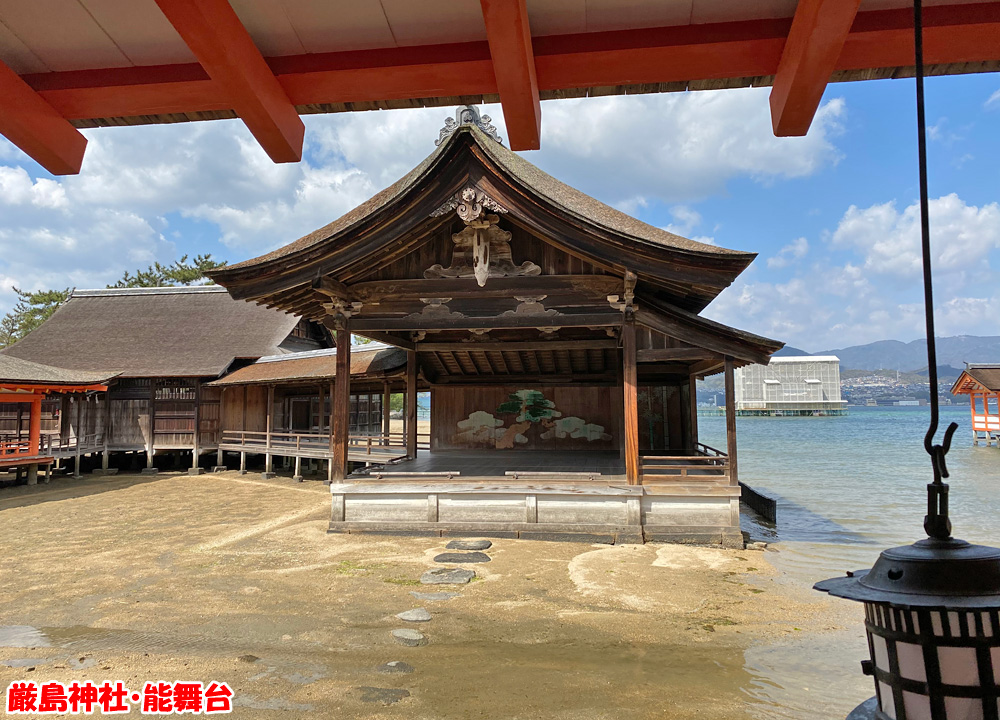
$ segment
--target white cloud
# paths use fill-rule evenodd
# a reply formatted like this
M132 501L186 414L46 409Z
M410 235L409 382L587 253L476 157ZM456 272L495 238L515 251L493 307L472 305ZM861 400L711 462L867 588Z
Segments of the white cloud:
M985 107L995 107L1000 106L1000 88L992 93L984 104Z
M888 202L861 209L852 205L846 212L832 236L834 246L856 249L863 256L865 268L874 272L909 277L917 276L921 271L920 228L920 210L917 202L898 212L895 202ZM1000 206L995 202L979 207L968 205L954 193L929 201L929 211L934 270L943 274L964 272L969 268L983 268L990 252L1000 246Z
M795 260L801 260L808 253L809 247L808 240L804 237L799 237L791 243L782 247L777 254L766 261L769 268L781 268L785 267Z
M544 104L542 149L526 156L551 174L571 182L581 190L615 204L635 198L656 199L670 205L698 200L723 189L728 179L746 176L763 183L807 176L838 161L840 156L831 139L840 133L846 110L843 99L828 100L819 110L807 137L777 139L772 133L767 89L755 89L549 101Z
M707 310L707 316L814 352L884 339L912 340L924 335L924 314L920 291L919 207L913 204L900 213L891 201L862 209L850 207L829 239L829 249L857 256L840 265L828 256L796 269L794 276L784 284L758 279L753 269L726 291ZM956 195L948 195L931 201L931 222L935 269L936 328L939 335L996 335L996 308L1000 302L995 276L989 269L989 257L1000 245L1000 209L995 203L978 207L968 205ZM791 259L817 253L803 237L784 248L766 264L771 268L792 265Z

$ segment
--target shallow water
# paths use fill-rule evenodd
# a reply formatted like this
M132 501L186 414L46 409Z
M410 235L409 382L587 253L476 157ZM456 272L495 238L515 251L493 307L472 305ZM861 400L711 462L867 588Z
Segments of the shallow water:
M783 582L806 588L823 579L871 566L882 549L923 538L922 522L926 507L926 484L932 479L930 463L922 444L929 420L929 407L850 408L848 416L807 418L737 418L740 480L778 499L778 522L774 527L744 514L744 530L771 543L780 551L766 557L782 574ZM746 669L755 679L743 690L762 717L803 717L807 716L840 717L875 691L861 677L858 662L866 653L860 609L857 625L852 631L835 632L772 646L753 648L746 653ZM951 422L959 423L948 459L951 513L955 536L973 542L1000 546L1000 449L973 445L968 407L941 408L941 430ZM720 417L700 417L700 441L716 447L725 448L725 419Z

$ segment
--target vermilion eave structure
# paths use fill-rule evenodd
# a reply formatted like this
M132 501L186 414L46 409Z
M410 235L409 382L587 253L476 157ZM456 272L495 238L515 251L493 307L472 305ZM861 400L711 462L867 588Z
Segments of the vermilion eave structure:
M542 99L772 85L771 106L775 134L786 136L806 133L828 82L899 77L913 74L912 12L908 0L636 0L625 7L614 0L387 0L380 2L282 0L8 0L0 3L0 132L55 175L79 172L87 141L77 128L240 117L273 160L287 163L301 158L303 127L299 114L501 101L512 150L539 148ZM931 74L995 71L1000 67L1000 2L943 2L925 10L925 59Z

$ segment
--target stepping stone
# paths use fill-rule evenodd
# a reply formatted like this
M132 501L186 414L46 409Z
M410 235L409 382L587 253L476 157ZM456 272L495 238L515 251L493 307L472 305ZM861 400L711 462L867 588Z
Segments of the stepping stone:
M429 622L432 618L431 614L424 608L419 608L403 612L396 615L397 618L409 622Z
M382 688L366 686L357 688L362 692L361 701L368 703L380 703L384 705L390 705L410 696L410 692L404 689Z
M481 563L490 562L491 558L483 552L469 552L467 553L443 553L436 556L433 561L440 563Z
M449 600L460 596L460 593L443 591L441 592L425 593L417 591L410 591L410 594L417 599L423 601L429 601L436 602Z
M394 639L401 644L412 647L421 646L427 644L426 637L421 633L415 630L409 629L396 629L391 632Z
M467 584L476 575L475 571L457 568L437 568L426 571L422 575L419 581L423 584Z
M415 668L411 665L402 661L391 661L376 668L377 672L385 674L408 674L413 673Z
M488 540L474 540L459 539L450 541L446 546L446 549L453 550L478 551L489 549L492 545L492 542Z

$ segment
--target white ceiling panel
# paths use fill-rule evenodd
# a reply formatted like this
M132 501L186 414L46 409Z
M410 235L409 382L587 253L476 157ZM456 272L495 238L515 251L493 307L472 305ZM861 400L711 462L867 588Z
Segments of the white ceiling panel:
M477 0L425 0L419 3L412 0L380 0L394 38L398 46L405 46L476 41L486 39L481 3Z
M194 56L155 3L135 0L80 0L81 3L107 34L134 65L147 65L196 62Z
M257 47L265 57L305 54L306 50L294 29L286 12L285 3L274 0L261 1L257 0L230 0L232 6L253 39Z
M537 36L562 34L581 33L587 31L586 7L586 0L527 0L527 6L532 34Z
M9 29L0 21L0 60L6 64L17 73L23 74L48 71L50 69Z
M692 23L697 24L758 19L791 17L794 13L797 4L797 0L755 0L751 2L740 0L693 0Z
M387 19L380 3L373 0L282 0L287 15L306 52L315 53L396 46Z
M114 43L78 0L0 0L0 21L12 32L51 70L60 71L127 66L131 64L128 58Z
M588 32L611 30L620 30L690 24L693 0L586 0L586 23Z

